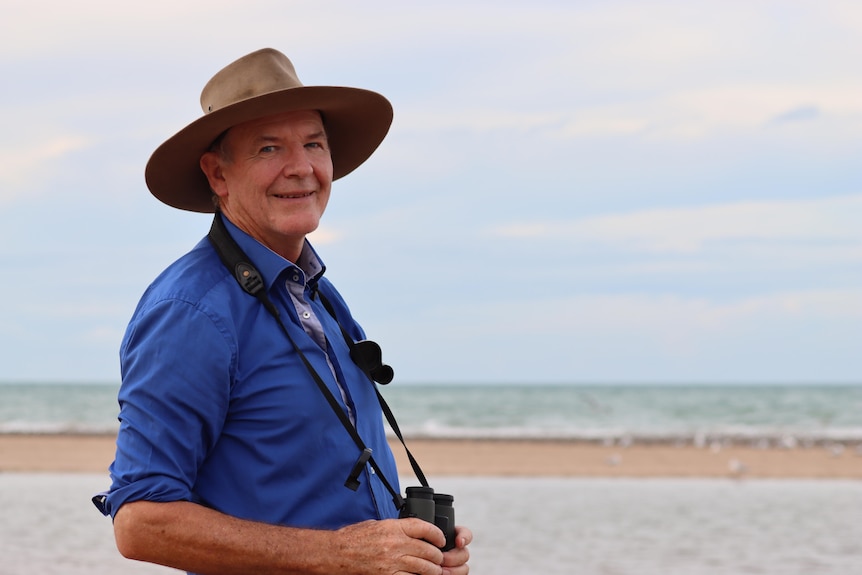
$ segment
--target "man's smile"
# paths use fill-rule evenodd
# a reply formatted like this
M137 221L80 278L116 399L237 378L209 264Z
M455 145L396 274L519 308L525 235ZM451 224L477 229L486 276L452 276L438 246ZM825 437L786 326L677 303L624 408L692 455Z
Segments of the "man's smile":
M292 193L274 194L271 196L281 199L299 199L312 196L316 192L310 191L308 192L298 192Z

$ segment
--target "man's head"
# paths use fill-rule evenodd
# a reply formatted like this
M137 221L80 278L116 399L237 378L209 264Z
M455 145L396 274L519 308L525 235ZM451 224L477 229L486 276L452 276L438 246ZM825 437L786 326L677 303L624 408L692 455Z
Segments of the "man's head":
M286 56L273 49L263 49L243 57L222 69L205 86L200 97L204 115L166 141L154 152L147 165L145 174L148 187L155 196L166 204L185 210L204 212L214 212L212 193L216 193L224 210L224 197L211 187L212 178L202 170L203 158L221 136L215 151L227 152L225 159L236 162L231 145L235 128L291 112L315 112L319 123L324 130L331 160L330 181L344 176L362 164L380 144L388 131L392 118L392 107L381 94L360 89L328 86L303 86Z
M333 175L333 167L328 140L320 113L314 110L288 112L245 122L233 127L221 136L216 147L201 156L200 165L218 202L219 208L232 222L276 252L293 261L298 257L305 235L315 230L328 202Z

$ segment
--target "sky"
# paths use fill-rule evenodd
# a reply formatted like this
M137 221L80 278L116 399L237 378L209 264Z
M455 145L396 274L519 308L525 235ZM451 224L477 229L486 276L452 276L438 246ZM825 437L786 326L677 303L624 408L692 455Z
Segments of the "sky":
M202 114L197 100L204 83L224 65L258 48L275 47L291 58L304 84L353 86L382 92L392 103L396 114L388 138L363 166L337 183L320 229L311 236L331 278L396 372L396 382L677 383L862 383L862 5L854 0L784 1L583 0L380 2L197 1L4 0L0 34L0 264L0 381L119 381L118 346L135 305L152 278L206 235L212 217L168 208L151 196L144 183L143 168L155 147Z

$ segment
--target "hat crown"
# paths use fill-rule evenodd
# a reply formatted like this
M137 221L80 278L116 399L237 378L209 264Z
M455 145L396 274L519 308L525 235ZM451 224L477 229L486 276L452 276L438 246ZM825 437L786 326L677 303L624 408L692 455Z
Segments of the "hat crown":
M202 91L200 101L203 112L207 114L239 102L274 92L303 87L290 60L279 51L270 48L266 48L244 56L219 71L205 86Z

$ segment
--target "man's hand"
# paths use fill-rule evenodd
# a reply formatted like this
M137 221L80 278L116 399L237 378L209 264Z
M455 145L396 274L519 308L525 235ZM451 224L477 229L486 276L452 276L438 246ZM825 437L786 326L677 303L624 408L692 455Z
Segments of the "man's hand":
M456 544L455 548L444 553L443 570L443 575L466 575L470 572L467 563L469 559L469 552L466 547L472 542L473 534L468 528L456 526Z
M445 545L445 537L440 529L428 522L414 518L407 519L373 520L345 527L337 531L336 549L331 550L333 558L337 557L344 563L337 566L339 572L374 575L388 574L397 575L443 575L444 553L438 548ZM451 555L467 551L462 548L447 553L455 564L460 561L460 555L455 556ZM459 574L467 571L452 571Z

